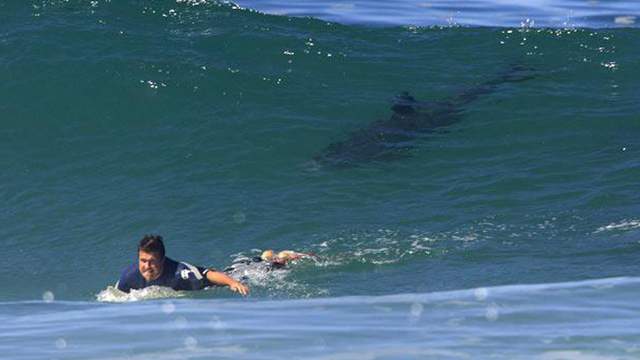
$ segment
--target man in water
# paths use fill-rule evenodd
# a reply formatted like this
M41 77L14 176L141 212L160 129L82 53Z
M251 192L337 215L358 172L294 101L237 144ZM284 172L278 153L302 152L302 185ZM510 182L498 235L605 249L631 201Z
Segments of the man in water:
M238 259L222 271L224 273L236 279L247 280L249 279L249 274L254 271L263 272L268 272L274 270L282 269L286 267L288 263L292 262L305 257L310 257L315 259L319 258L316 254L309 254L299 253L289 250L280 251L277 255L273 250L267 250L262 253L262 255L251 258L242 258Z
M169 287L175 290L200 290L212 286L228 286L231 290L236 291L245 296L249 294L248 288L243 284L224 274L210 269L192 265L184 262L177 262L165 256L165 251L161 236L146 235L140 242L138 248L138 263L132 265L124 271L116 286L120 290L128 293L132 289L141 289L153 285Z

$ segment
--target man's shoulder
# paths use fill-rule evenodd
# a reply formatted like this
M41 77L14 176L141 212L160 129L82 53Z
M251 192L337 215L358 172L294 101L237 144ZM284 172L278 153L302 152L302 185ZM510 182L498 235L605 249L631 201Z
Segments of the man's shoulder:
M208 270L207 268L196 265L194 265L190 263L182 261L181 261L177 263L176 273L183 273L186 271L191 272L195 274L197 278L201 278Z
M181 261L177 265L176 269L174 273L174 278L176 282L176 287L182 290L200 290L212 284L206 279L206 273L210 270L205 268Z
M206 268L197 265L193 265L192 263L184 261L178 261L171 259L167 257L165 260L165 268L168 272L175 273L179 273L185 270L191 270L198 269L201 271Z
M122 273L122 278L129 277L137 275L140 275L137 263L133 263L125 269Z
M174 273L179 267L179 262L167 257L165 257L164 264L164 271L167 272Z
M139 266L135 263L125 269L116 285L117 288L128 293L131 288L138 288L142 287L144 283L144 279L140 273L138 267Z

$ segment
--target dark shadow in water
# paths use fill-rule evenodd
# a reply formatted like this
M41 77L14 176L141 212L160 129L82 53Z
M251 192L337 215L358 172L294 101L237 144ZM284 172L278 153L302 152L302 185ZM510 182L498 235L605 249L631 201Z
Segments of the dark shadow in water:
M318 155L302 166L305 171L313 171L353 167L364 163L390 161L409 157L416 140L422 138L435 131L451 125L461 120L460 113L464 105L473 101L482 95L490 94L497 90L498 86L504 83L525 81L535 77L533 69L518 65L510 65L507 69L496 74L488 80L459 92L437 102L429 103L416 101L408 92L401 92L396 95L392 107L393 115L387 120L382 120L370 123L350 135L347 139L331 143Z

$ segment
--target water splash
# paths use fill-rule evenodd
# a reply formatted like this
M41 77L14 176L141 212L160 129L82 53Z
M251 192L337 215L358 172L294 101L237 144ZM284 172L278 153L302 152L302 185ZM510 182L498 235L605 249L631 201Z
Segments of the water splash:
M97 301L104 302L131 302L145 300L182 297L186 296L187 292L181 291L176 291L170 288L165 287L153 286L137 290L132 290L128 293L123 292L112 286L109 286L96 295Z
M301 267L315 266L319 261L311 257L305 257L289 262L286 267L277 269L271 268L267 262L248 262L253 257L249 254L239 253L233 255L232 270L227 272L227 274L238 281L242 281L248 284L254 296L265 297L270 298L274 297L278 298L282 297L305 298L326 295L327 291L323 289L313 287L295 280L291 275ZM254 254L263 252L258 249L253 249Z
M612 223L608 225L599 227L595 232L596 233L607 231L622 231L635 229L640 228L640 220L624 220L618 223Z

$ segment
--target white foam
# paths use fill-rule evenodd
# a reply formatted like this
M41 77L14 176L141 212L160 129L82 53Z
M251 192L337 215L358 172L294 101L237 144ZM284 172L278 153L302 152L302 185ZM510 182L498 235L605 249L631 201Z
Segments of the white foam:
M620 25L631 25L635 24L636 20L636 17L634 16L618 16L614 18L614 23Z
M309 258L305 258L294 261L282 269L270 269L266 262L255 263L257 262L243 263L241 262L250 258L241 254L237 254L232 265L234 269L226 274L239 281L247 283L250 288L261 288L269 290L274 293L270 295L282 295L283 293L294 297L306 297L319 295L324 289L312 289L305 285L295 282L288 278L289 272L303 262L307 262Z
M538 357L541 360L615 360L619 358L615 357L612 357L604 355L592 354L576 350L564 350L560 351L549 351L544 353Z
M614 223L604 226L598 228L595 232L597 233L605 231L626 230L634 229L636 228L640 228L640 220L623 220L622 222L618 223Z
M186 295L186 292L176 291L166 287L152 286L142 289L136 290L132 290L128 293L123 292L112 286L109 286L96 295L96 300L103 302L128 302L144 300L181 297Z

